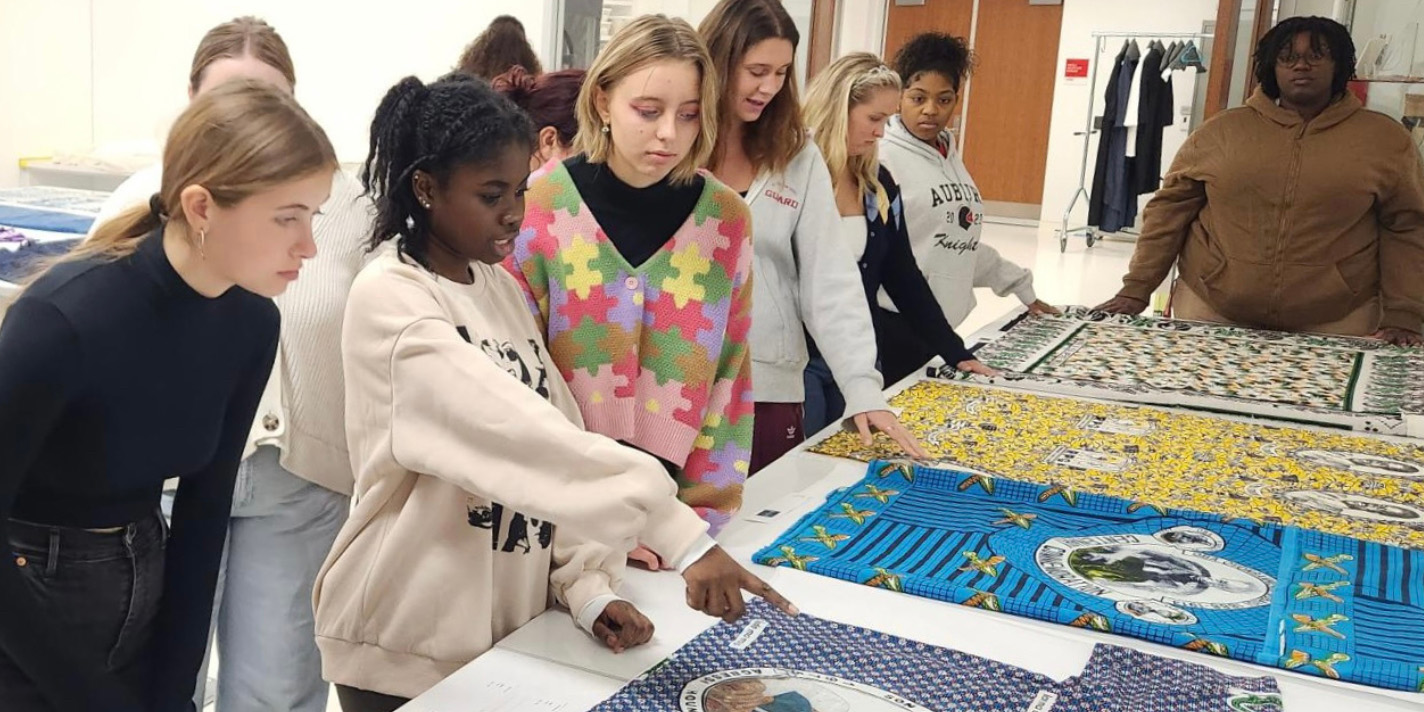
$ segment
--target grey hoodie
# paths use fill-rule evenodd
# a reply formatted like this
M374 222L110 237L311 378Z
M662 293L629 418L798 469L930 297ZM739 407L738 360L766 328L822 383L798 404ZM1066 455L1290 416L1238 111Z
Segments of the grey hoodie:
M877 354L874 330L857 263L837 229L840 220L829 171L815 144L809 141L781 175L759 174L745 197L752 213L754 254L753 314L750 338L754 398L759 402L801 403L805 401L803 373L809 361L805 332L816 340L846 401L846 415L889 409L883 394L883 380L875 367Z
M879 144L880 162L890 171L901 189L909 238L916 259L950 324L957 328L977 304L973 289L988 286L1000 297L1012 293L1026 305L1036 301L1031 272L1001 257L991 246L981 243L984 202L957 149L954 136L946 130L939 137L948 150L946 156L910 133L899 115L892 117ZM898 311L882 289L879 304L889 311Z

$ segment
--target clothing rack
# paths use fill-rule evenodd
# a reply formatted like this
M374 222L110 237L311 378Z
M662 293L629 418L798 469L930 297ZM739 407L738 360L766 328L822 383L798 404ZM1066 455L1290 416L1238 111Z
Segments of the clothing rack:
M1097 94L1096 86L1100 62L1107 39L1122 39L1129 40L1142 38L1162 40L1195 40L1199 42L1212 39L1212 34L1198 33L1107 32L1091 32L1096 44L1090 66L1089 99L1083 131L1073 134L1082 137L1082 146L1079 183L1070 202L1063 215L1062 226L1059 232L1060 252L1065 252L1069 235L1083 233L1088 247L1092 247L1100 238L1094 226L1087 225L1069 229L1071 214L1080 198L1089 203L1092 199L1086 188L1086 176L1090 147L1091 136L1095 131L1093 123ZM1199 45L1196 49L1205 56L1206 50Z

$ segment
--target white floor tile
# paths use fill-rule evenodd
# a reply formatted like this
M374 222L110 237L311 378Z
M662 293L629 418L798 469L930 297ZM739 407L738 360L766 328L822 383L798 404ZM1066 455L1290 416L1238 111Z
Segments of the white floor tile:
M1052 225L1035 227L985 223L982 241L997 250L1004 258L1033 271L1035 289L1040 299L1056 305L1095 305L1112 297L1120 287L1134 248L1134 243L1119 241L1098 241L1090 249L1081 236L1071 237L1064 252L1060 252L1059 241ZM962 335L971 334L1019 305L1017 297L997 297L990 289L976 289L977 307L956 330Z

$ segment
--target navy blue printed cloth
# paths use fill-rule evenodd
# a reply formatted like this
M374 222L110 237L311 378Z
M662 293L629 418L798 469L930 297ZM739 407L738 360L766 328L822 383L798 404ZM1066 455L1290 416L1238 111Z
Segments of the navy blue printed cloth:
M1098 645L1083 674L1062 682L1006 664L857 627L804 615L791 618L760 601L751 603L747 617L735 624L719 623L594 710L604 712L1060 712L1280 712L1280 695L1270 678L1232 678L1198 665L1164 659L1112 646ZM1233 707L1251 700L1255 706Z
M1391 689L1424 689L1424 649L1417 641L1424 624L1424 553L1286 526L1178 510L1087 493L977 474L876 462L860 484L837 493L754 558L759 564L785 566L894 591L1141 639L1238 660Z

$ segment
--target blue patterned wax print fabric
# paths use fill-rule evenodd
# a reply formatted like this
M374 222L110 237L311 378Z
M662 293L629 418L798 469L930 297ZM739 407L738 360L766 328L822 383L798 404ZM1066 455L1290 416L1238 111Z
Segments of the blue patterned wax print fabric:
M1274 680L1268 677L1240 678L1226 675L1204 666L1160 657L1121 647L1100 644L1096 646L1090 660L1082 674L1061 684L1059 701L1052 709L1082 712L1283 712L1284 702Z
M1137 638L1244 661L1391 689L1417 690L1424 686L1424 650L1417 638L1424 625L1424 553L1290 527L1177 510L1093 494L975 474L875 462L862 483L837 493L754 558L759 564L785 566L899 592Z
M695 638L668 659L594 709L598 712L1022 712L1034 710L1051 712L1280 712L1280 696L1271 678L1234 678L1194 665L1105 645L1097 646L1083 674L1062 682L995 661L804 615L792 619L761 601L753 601L745 618L735 624L719 624ZM1249 699L1277 705L1233 708L1232 699ZM1173 691L1158 691L1159 682L1146 680L1172 681Z
M747 615L737 624L719 624L692 640L666 661L595 709L599 712L720 712L733 709L755 709L761 712L1024 712L1041 693L1054 694L1056 683L1052 678L970 655L809 616L788 617L759 600L750 603ZM762 702L758 707L746 707L747 699Z
M1270 678L1233 678L1193 664L1167 660L1110 646L1098 645L1083 674L1060 683L1048 677L987 659L805 615L791 618L758 600L750 603L747 616L736 624L720 623L679 649L673 656L596 708L594 712L883 712L1104 712L1280 712L1279 692ZM1276 707L1231 707L1232 700L1248 699L1276 703ZM1157 690L1162 680L1172 681L1173 690Z

